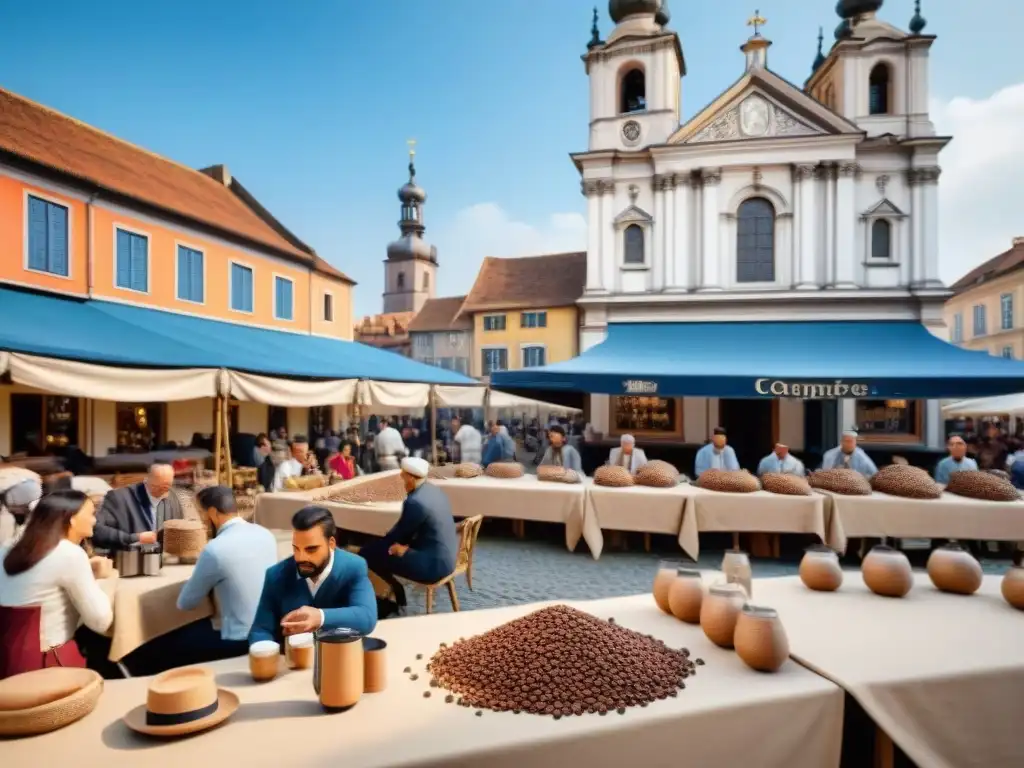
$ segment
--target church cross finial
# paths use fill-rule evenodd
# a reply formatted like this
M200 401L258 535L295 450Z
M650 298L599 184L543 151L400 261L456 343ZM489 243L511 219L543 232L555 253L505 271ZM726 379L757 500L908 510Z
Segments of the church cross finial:
M753 27L755 35L758 35L761 27L767 24L767 19L761 16L759 10L755 10L754 15L747 22L747 26Z
M415 165L414 165L416 150L415 148L417 143L416 139L410 139L406 141L409 148L409 171L411 181L415 176Z

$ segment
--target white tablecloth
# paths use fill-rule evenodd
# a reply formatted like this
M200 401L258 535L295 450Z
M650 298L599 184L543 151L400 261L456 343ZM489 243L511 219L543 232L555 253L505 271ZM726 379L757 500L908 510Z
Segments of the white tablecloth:
M586 485L587 493L585 512L586 524L595 528L599 536L602 530L627 531L673 535L678 537L683 547L682 532L684 515L689 501L697 489L688 483L669 488L655 488L640 486L617 488L595 485L589 478ZM603 548L603 536L592 543L587 539L595 558L599 557Z

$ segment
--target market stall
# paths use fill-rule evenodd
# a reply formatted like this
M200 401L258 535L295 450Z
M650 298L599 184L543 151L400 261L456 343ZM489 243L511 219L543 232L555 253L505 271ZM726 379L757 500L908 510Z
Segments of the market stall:
M329 486L302 491L287 491L263 493L257 496L254 521L270 529L290 529L292 516L302 508L315 503L334 510L344 505L329 501L328 497L333 494L394 482L400 471L395 469L389 471L359 476L351 480ZM389 514L394 510L397 516L401 510L401 502L383 504L368 503L349 505L365 511L384 506ZM337 517L335 522L340 526L345 527ZM367 533L372 531L359 531Z
M753 600L777 609L788 635L793 658L835 682L852 694L877 725L919 766L931 768L963 768L967 766L1015 766L1021 764L1020 724L1024 722L1024 658L1019 641L1024 631L1024 613L1013 609L1000 598L1000 578L987 575L979 592L969 597L936 591L925 574L917 574L913 590L903 599L878 597L867 590L858 572L848 571L838 592L811 592L795 577L754 580Z
M838 768L842 736L843 696L837 685L791 662L774 676L751 671L734 653L712 646L698 627L683 624L659 612L648 595L573 604L580 609L662 640L676 649L684 646L707 663L677 696L619 713L563 718L489 711L476 718L472 709L457 706L428 685L428 674L415 681L401 671L412 664L422 668L439 645L475 635L541 608L540 604L391 620L379 624L373 635L387 641L387 690L364 696L350 711L325 715L312 688L310 671L285 672L269 683L253 684L245 658L207 665L221 686L237 693L242 705L224 725L194 737L156 741L136 735L120 721L125 714L146 701L147 678L106 682L96 710L78 722L48 735L5 743L4 759L11 765L50 764L69 754L88 754L90 762L110 768L135 768L141 760L153 768L199 763L244 764L257 768L301 764L343 764L349 768L389 767L504 768L563 768L568 765L615 768L640 762L651 768L670 768L681 764L731 766L756 763L760 768Z

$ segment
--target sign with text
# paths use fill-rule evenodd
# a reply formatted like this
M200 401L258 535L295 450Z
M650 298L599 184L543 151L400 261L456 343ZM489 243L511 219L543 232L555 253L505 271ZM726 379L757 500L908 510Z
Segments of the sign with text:
M861 398L869 396L872 388L862 383L849 383L839 380L829 383L796 382L767 378L758 378L754 385L757 394L764 396L787 397L793 398L808 399Z
M627 380L623 382L623 389L625 394L634 395L650 395L657 394L658 390L658 386L656 382L640 380Z

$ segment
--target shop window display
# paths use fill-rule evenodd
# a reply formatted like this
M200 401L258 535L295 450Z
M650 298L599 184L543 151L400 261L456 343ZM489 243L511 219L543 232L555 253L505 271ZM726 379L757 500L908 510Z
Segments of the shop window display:
M682 435L682 421L680 411L680 401L675 398L665 398L646 396L622 396L611 398L611 423L614 435L626 433L662 437L677 437Z
M919 442L923 439L923 401L900 399L898 400L858 400L856 404L856 428L864 440Z

